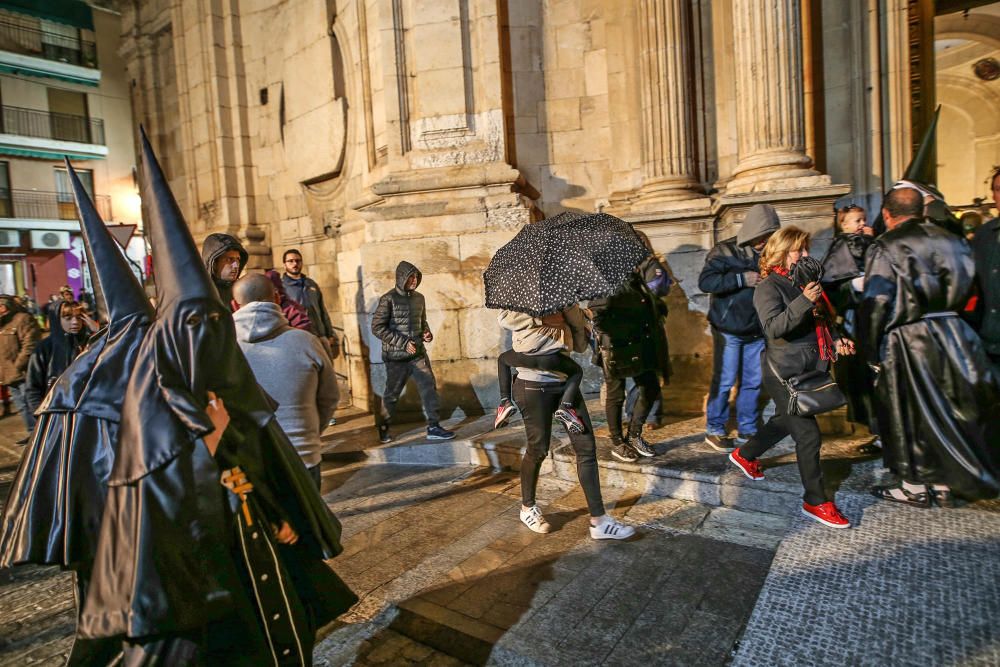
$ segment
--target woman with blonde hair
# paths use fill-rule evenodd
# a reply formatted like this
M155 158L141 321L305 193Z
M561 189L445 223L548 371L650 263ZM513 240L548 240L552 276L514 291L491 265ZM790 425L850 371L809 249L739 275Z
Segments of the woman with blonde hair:
M805 516L832 528L849 528L850 524L826 493L820 462L821 434L815 417L790 414L787 409L789 394L781 381L814 370L827 370L838 354L853 354L853 344L841 338L835 344L830 329L828 302L818 281L818 263L809 257L809 234L797 227L787 226L775 233L764 247L760 261L761 282L756 286L753 300L766 340L762 363L764 388L775 401L777 413L744 445L729 454L730 461L752 480L764 479L758 458L787 435L791 435L796 445L796 457L805 492L801 511Z

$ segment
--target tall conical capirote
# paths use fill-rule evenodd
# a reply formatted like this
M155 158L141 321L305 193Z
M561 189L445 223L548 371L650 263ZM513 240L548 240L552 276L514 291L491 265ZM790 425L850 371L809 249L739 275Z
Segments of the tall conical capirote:
M903 174L902 179L923 185L936 186L936 130L940 114L941 106L939 105L935 111L932 121L925 131L917 151Z
M157 310L161 312L179 298L191 299L198 298L213 299L221 303L221 299L206 269L182 214L157 160L144 129L140 126L143 174L143 199L149 213L148 225L157 294Z
M110 322L116 322L130 315L142 313L152 315L152 309L142 287L128 265L120 246L110 234L69 160L64 159L69 174L79 215L82 235L94 282L95 295L104 308Z

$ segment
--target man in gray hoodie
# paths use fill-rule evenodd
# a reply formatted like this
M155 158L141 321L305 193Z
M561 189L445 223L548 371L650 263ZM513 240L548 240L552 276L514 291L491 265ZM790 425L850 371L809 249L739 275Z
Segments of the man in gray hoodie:
M240 307L233 316L239 344L259 384L279 405L275 413L278 422L296 449L319 488L320 482L321 445L320 433L333 414L339 398L337 383L330 359L319 340L308 332L291 327L281 311L273 283L263 274L249 274L235 283L233 290L234 298Z

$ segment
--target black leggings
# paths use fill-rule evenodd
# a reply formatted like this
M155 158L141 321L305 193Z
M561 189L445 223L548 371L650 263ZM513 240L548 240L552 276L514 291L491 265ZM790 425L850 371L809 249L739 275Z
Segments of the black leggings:
M522 498L522 504L527 507L535 505L535 494L539 471L549 451L554 412L558 409L564 390L563 383L528 382L519 379L514 382L513 390L515 400L523 416L527 446L522 459L520 474ZM573 405L586 428L584 433L568 433L575 454L577 473L591 516L596 517L604 516L605 512L601 493L596 455L596 447L591 420L581 396L577 394Z
M582 368L567 354L559 352L537 355L531 355L509 350L500 355L498 359L498 377L500 388L500 397L507 400L511 398L512 375L511 367L521 367L561 373L567 376L565 387L560 403L574 404L579 395L579 389L583 375Z

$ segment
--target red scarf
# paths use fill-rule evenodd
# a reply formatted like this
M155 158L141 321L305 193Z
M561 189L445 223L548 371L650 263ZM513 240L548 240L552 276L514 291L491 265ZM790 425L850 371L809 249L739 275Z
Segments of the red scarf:
M828 323L833 319L834 309L824 290L821 294L821 300L815 304L813 311L816 327L816 333L820 356L822 360L836 361L838 356ZM776 265L771 267L771 271L791 280L790 273L786 268Z

